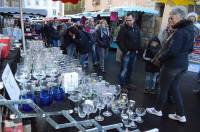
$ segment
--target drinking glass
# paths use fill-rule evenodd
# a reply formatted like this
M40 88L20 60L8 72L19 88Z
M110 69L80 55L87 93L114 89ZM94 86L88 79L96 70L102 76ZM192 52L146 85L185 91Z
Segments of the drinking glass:
M82 94L78 91L71 91L70 94L69 99L75 103L75 106L74 111L77 112L78 112L78 108L77 104L80 100L81 102L82 97Z
M109 117L113 114L108 110L109 107L112 103L114 99L114 95L111 93L106 93L102 95L104 104L106 104L107 108L108 109L104 112L103 113L104 116Z
M98 121L103 121L104 119L103 115L102 117L101 114L101 110L104 109L105 105L103 99L105 99L101 97L103 96L98 96L95 100L95 104L97 108L98 110L99 108L99 115L95 117L95 120Z
M94 101L92 100L85 100L83 104L83 112L85 112L87 116L87 120L89 120L89 116L91 113L95 113L97 110L97 109L94 104ZM84 125L89 127L92 125L89 123L87 123Z
M146 109L144 108L136 108L135 113L136 111L136 114L140 117L138 121L136 122L141 123L143 123L144 122L142 118L140 118L146 114Z

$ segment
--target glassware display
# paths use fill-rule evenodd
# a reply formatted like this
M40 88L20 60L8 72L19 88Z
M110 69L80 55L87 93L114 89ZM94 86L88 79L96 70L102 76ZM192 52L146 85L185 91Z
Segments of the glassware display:
M94 119L99 122L104 121L105 117L109 117L113 115L113 113L120 116L125 128L136 128L137 126L135 122L142 123L143 121L141 117L145 115L146 112L144 108L135 108L135 100L129 100L127 93L123 93L123 91L120 85L115 85L105 81L102 76L98 76L97 72L89 74L83 71L83 70L78 59L76 59L67 55L63 55L59 48L45 48L42 42L35 41L31 41L28 49L27 54L17 68L17 71L15 75L15 79L19 82L22 87L20 99L31 99L37 104L41 106L47 106L53 103L53 101L63 101L65 98L65 92L67 93L68 99L72 101L75 105L74 110L80 118L90 119L90 114L98 112L95 116ZM68 72L70 76L72 72L73 73L78 73L78 86L77 86L69 91L65 91L67 88L63 84L63 75ZM28 112L33 110L29 105L19 105L20 109ZM32 86L29 89L26 85L29 80ZM86 124L84 125L90 127L90 124ZM69 80L74 78L69 76ZM103 112L102 112L104 108L107 109ZM74 83L71 84L74 86Z

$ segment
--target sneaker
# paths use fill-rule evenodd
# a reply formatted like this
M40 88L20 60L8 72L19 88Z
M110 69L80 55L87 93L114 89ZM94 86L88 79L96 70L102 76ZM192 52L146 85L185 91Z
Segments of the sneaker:
M148 94L149 93L149 89L147 88L145 88L144 91L145 94Z
M158 111L153 107L151 108L146 108L146 111L150 114L151 114L161 117L163 115L162 112L163 111Z
M179 116L175 114L169 114L168 117L173 120L176 120L182 123L185 123L186 121L186 117L184 116Z
M152 89L148 92L151 94L155 95L156 93L157 92L153 89Z

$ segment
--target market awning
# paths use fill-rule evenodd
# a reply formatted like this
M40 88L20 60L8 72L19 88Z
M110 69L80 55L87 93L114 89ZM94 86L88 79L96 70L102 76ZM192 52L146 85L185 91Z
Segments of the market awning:
M151 0L155 2L166 3L177 5L192 5L196 4L196 2L200 1L198 0Z
M123 12L127 12L131 11L136 12L142 12L148 14L159 14L159 11L149 8L142 7L138 6L126 6L124 7L113 7L109 10L111 11L115 11L119 13L117 14L123 14Z
M47 10L43 9L35 9L27 8L23 8L23 14L32 15L36 15L47 16ZM19 8L15 7L0 7L0 13L3 14L20 14L20 12Z

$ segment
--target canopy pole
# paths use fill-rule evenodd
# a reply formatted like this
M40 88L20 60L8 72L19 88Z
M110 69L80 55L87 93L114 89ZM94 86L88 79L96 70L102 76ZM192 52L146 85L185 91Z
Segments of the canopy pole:
M24 54L26 57L26 48L25 41L24 28L23 15L22 1L23 0L19 0L20 16L21 25L22 35L22 41Z

